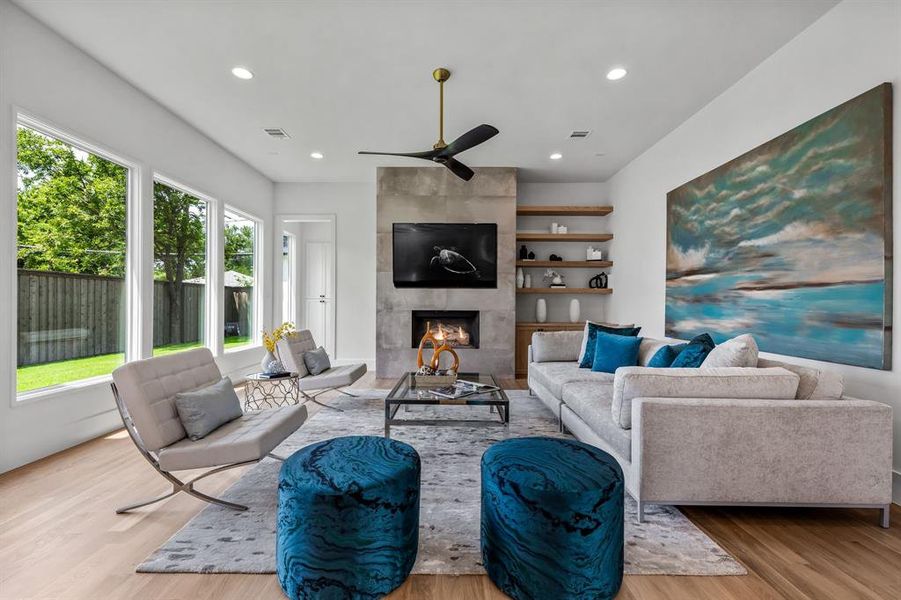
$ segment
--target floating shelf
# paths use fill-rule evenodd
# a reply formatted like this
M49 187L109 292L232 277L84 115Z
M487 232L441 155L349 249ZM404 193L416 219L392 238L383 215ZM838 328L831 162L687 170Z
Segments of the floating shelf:
M531 327L552 328L570 328L575 329L584 327L584 320L580 320L578 323L564 322L546 322L542 323L534 322L516 322L516 326L521 327L526 327L533 328Z
M573 233L559 234L528 232L517 232L516 237L517 241L526 241L537 242L541 241L556 242L598 242L609 241L613 239L613 234L589 233Z
M528 267L539 268L608 268L613 266L613 262L604 260L587 261L560 261L538 260L516 260L516 267L530 268Z
M547 205L538 206L518 205L517 210L517 216L606 216L613 212L613 206L585 206L563 205L559 206Z
M515 292L526 294L594 294L607 295L612 293L612 288L575 288L565 287L563 288L517 288Z

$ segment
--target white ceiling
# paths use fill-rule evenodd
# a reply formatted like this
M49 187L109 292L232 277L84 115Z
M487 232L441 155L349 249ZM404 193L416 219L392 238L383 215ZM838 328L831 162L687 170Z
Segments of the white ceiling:
M577 1L335 1L329 2L16 0L17 4L275 181L372 181L377 165L425 165L419 160L356 156L358 150L413 151L430 149L437 137L437 85L430 76L434 67L446 66L454 72L446 88L446 141L485 122L500 128L498 137L457 157L470 166L517 166L524 181L604 181L835 5L835 0ZM248 66L257 75L249 82L230 75L232 65ZM605 80L606 71L621 64L630 74L618 83ZM263 134L263 127L282 127L293 137L275 141ZM572 129L592 129L586 140L566 139ZM308 155L316 149L326 156L317 162ZM560 162L547 159L556 150L564 155Z

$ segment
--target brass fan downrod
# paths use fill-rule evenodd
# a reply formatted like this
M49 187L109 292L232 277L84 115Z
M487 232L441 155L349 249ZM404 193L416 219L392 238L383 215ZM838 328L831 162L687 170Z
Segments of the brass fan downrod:
M439 84L439 140L433 146L434 149L439 150L448 147L443 137L444 127L443 118L444 120L444 93L443 88L444 84L449 78L451 73L448 69L441 67L443 68L438 68L433 71L433 77Z

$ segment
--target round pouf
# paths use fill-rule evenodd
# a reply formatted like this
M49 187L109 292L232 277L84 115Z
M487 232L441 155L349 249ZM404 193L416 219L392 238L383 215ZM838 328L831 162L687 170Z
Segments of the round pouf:
M615 459L600 449L577 441L540 437L508 439L493 445L483 454L481 463L481 546L483 563L491 580L508 595L517 600L548 599L607 599L615 597L622 583L624 530L623 517L624 487L622 471Z
M410 573L417 556L420 495L420 458L412 446L398 441L372 436L352 436L332 439L304 447L285 461L280 472L277 526L277 574L284 593L292 600L376 599L382 597L400 585Z

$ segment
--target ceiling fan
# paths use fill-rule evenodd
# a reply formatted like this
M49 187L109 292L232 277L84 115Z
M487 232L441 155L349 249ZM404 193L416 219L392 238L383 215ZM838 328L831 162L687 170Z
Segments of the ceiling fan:
M449 169L457 176L464 180L469 181L474 175L474 171L454 158L454 156L486 141L499 133L498 129L490 125L482 124L468 131L449 144L445 143L443 136L444 132L444 99L443 86L451 74L447 68L438 68L433 71L433 77L439 84L439 138L430 151L403 153L379 152L360 151L359 154L370 155L400 156L428 160L441 164Z

